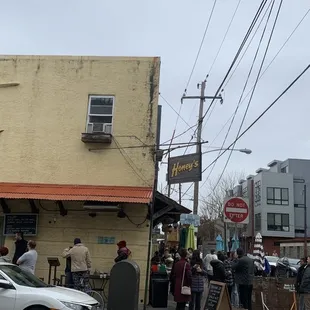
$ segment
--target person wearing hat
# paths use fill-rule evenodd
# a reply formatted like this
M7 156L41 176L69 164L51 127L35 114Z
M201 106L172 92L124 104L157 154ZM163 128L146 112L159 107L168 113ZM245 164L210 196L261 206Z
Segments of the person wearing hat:
M74 289L88 293L91 291L89 280L89 276L91 268L91 259L89 251L87 247L83 245L80 238L75 238L74 242L74 246L71 248L69 247L65 249L63 253L63 257L66 258L71 257L71 270L73 282Z
M128 259L131 254L131 251L127 248L127 244L125 240L121 240L123 241L119 241L117 244L118 247L117 256L114 260L115 263L120 262L120 261Z

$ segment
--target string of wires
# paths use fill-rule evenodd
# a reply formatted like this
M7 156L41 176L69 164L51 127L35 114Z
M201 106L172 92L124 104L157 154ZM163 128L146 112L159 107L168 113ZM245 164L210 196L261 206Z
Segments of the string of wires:
M246 89L250 78L259 52L264 38L265 34L271 15L274 6L275 0L269 3L272 3L263 31L261 35L257 49L255 54L246 80L241 94L232 118L227 132L222 143L221 148L223 149L233 124L238 111ZM257 73L256 84L254 88L253 87L253 92L245 111L237 135L238 136L240 132L252 100L254 92L267 54L270 44L273 33L278 18L279 10L274 23L273 28L271 33L269 37L269 40L264 53L263 59L262 59L258 74ZM233 151L231 151L227 161L218 179L213 188L213 191L217 187L226 169L230 159ZM202 186L208 182L209 178L212 173L217 162L215 162L210 172L207 177ZM221 149L218 153L221 154ZM279 8L281 8L281 3Z
M265 74L269 69L284 48L293 36L310 12L310 9L308 9L301 19L296 25L274 56L263 71L260 76L258 80L259 82L265 75ZM232 114L225 123L215 137L210 144L213 145L214 143L225 128L227 126L234 115L234 113L232 113ZM243 104L250 94L254 87L254 84L249 91L247 93L243 99L240 105L240 106Z
M213 16L214 11L217 1L218 0L214 0L214 1L209 18L204 31L203 36L196 55L190 74L186 84L183 97L186 94L187 90L188 87L190 83L195 69L201 52L209 27L211 20ZM183 103L182 105L182 101L180 104L179 110L177 113L178 116L177 117L176 121L172 135L171 139L171 143L173 142L175 138L175 134L176 130L181 114ZM192 137L194 137L196 133L196 131L195 131L193 136ZM192 140L194 138L190 139Z
M285 94L289 91L304 74L309 70L310 66L310 64L306 66L306 67L282 92L262 113L248 126L237 138L212 161L207 167L203 169L202 173L204 173L207 169L213 165L215 161L216 161L221 157L242 137L263 117ZM186 195L193 185L193 182L183 194L183 196Z
M262 13L267 2L267 0L262 0L262 1L245 35L242 42L239 47L235 56L234 57L232 62L228 70L218 88L215 93L214 97L218 96L225 82L233 68L239 57L241 53L255 26L258 20ZM207 109L202 118L202 122L203 121L211 108L216 99L214 98ZM196 130L197 132L197 127Z
M248 112L251 103L257 86L258 80L262 70L270 45L279 16L283 2L283 0L281 0L278 9L273 25L269 38L264 54L262 59L256 79L254 85L253 89L251 94L245 111L239 128L237 133L236 138L238 137L241 131ZM225 172L232 155L233 150L235 146L235 144L233 144L232 149L230 152L223 169L215 185L213 190L216 188L219 183ZM264 36L267 25L273 8L275 1L273 1L271 9L268 17L267 22L262 35L260 43L261 43ZM239 102L239 106L242 99L242 97L241 97ZM255 60L258 53L258 50L256 55L255 56ZM242 95L243 96L245 89L245 87Z

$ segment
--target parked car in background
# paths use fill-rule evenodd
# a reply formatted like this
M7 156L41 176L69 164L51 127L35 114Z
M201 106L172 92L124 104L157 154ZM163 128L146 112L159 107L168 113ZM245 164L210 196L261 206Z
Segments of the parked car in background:
M300 267L300 261L299 259L295 259L284 257L283 258L279 258L276 264L275 275L277 277L285 277L287 278L292 277L296 277L297 275L298 268Z
M25 310L23 309L40 310L55 309L68 310L72 309L77 310L99 310L103 308L96 300L87 294L79 291L67 288L49 285L40 280L32 274L19 268L18 266L6 263L0 263L0 309L11 310Z
M271 269L270 276L273 277L275 276L276 265L279 258L275 256L265 256L265 257L268 261Z

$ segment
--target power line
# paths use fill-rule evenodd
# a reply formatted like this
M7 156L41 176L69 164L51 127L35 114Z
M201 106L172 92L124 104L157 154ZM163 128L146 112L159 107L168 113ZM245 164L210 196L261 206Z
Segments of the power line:
M187 89L189 85L193 74L196 66L197 64L198 59L201 52L202 46L203 46L206 35L209 28L210 23L212 18L217 1L218 0L214 0L213 7L212 7L210 15L201 41L196 57L191 71L189 76L184 92L184 96L187 92Z
M222 81L215 94L214 97L218 96L219 92L221 91L222 87L224 84L229 75L245 45L254 27L266 4L267 0L262 0L262 1L254 17L240 46L228 70ZM202 120L205 118L212 106L215 100L216 99L213 99L210 104L207 110L204 114L202 118Z
M203 173L210 167L233 146L236 142L258 122L273 106L277 103L300 78L309 70L310 66L310 63L286 88L266 109L242 132L231 144L208 165L202 172ZM193 185L193 182L184 193L183 195L186 195L187 193Z
M214 2L205 30L199 47L194 63L189 77L184 91L184 95L186 93L194 71L200 54L205 38L209 27L210 22L212 18L215 7L217 0L214 0ZM177 129L178 122L180 118L182 107L183 105L181 101L180 105L179 110L177 113L178 116L176 121L174 129L172 135L171 139L171 143L172 143L175 137L176 127Z
M269 11L269 12L266 23L260 38L259 43L256 50L251 66L241 94L235 110L232 118L227 132L221 147L222 149L226 142L236 116L246 89L250 78L261 46L267 27L273 8L275 1L275 0L271 1L272 5ZM237 136L240 132L242 126L248 111L251 101L249 101L242 120ZM214 190L219 183L225 171L229 161L230 160L228 160L213 189ZM207 182L214 169L217 162L215 162L205 181L203 185ZM262 66L262 62L259 73L257 76L258 78L261 71ZM264 57L263 62L266 57L266 51ZM218 154L222 153L221 152L220 150ZM267 51L269 46L268 44L267 49ZM229 159L230 159L231 155L231 152L230 155Z
M259 78L259 82L261 80L270 67L281 52L286 45L297 30L301 24L310 12L310 9L308 9L308 10L304 15L284 42L278 51L261 74ZM221 129L217 134L210 144L212 145L216 140L222 132L227 125L233 116L235 114L233 113L228 119ZM242 105L242 104L250 94L254 87L254 84L242 101L240 105Z
M278 9L273 25L269 38L260 66L254 85L254 86L244 114L239 128L236 137L238 137L241 131L249 108L251 103L257 86L258 80L268 52L273 35L278 19L281 9L283 1L284 0L281 0ZM232 155L232 151L231 151L226 162L218 180L216 184L215 185L213 190L217 187L221 179L225 172ZM261 38L260 43L261 44L263 38L267 27L267 25L271 15L275 1L273 1L267 20L263 33ZM255 60L258 53L259 49L258 47L258 49L255 58ZM239 103L240 105L241 100L241 96ZM233 147L234 149L235 145L234 143ZM245 87L243 92L244 94L245 89Z
M168 105L177 115L191 130L192 128L192 126L188 124L188 123L174 108L162 95L160 92L159 95Z
M266 15L269 10L270 7L273 2L270 2L261 19L254 33L247 46L239 60L237 64L232 73L225 83L223 87L225 89L228 84L232 79L233 78L235 73L244 57L248 50L251 45L251 44L257 33L262 23L265 18Z
M234 19L238 10L239 6L241 2L241 0L239 0L236 7L234 12L227 29L225 33L219 48L213 61L210 67L208 75L210 75L211 72L217 59L219 55L223 45L225 41L231 26Z

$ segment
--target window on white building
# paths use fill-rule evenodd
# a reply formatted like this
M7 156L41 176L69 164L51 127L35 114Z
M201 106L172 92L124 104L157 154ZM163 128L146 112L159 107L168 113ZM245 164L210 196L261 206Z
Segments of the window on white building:
M88 114L87 121L87 133L104 133L111 134L112 132L113 111L114 105L114 96L89 96Z
M255 206L257 206L261 204L261 181L256 181L254 185L254 196Z
M247 198L248 196L248 188L246 187L242 189L242 197Z
M259 214L255 214L255 231L260 231L261 229L261 213L257 213Z
M281 173L288 173L288 166L286 166L284 167L281 168Z
M267 213L267 230L272 231L283 231L287 232L290 230L289 225L289 214L268 213Z
M268 187L267 190L267 204L278 205L288 205L289 203L289 195L288 188L280 188Z

